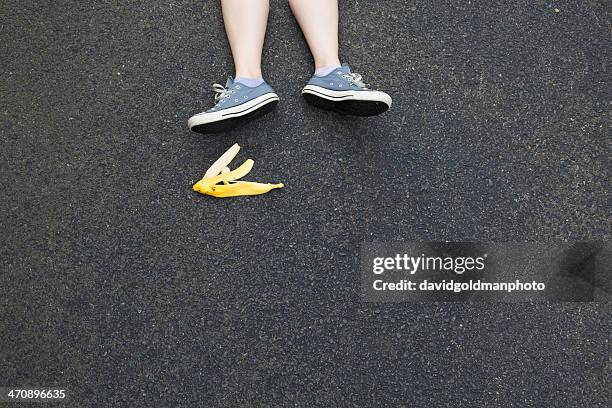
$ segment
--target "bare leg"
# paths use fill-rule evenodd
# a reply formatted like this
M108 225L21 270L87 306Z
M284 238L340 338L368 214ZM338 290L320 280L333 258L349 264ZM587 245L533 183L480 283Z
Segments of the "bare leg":
M338 53L338 0L289 0L289 4L303 32L313 56L316 70L340 65Z
M232 52L236 73L236 77L253 78L258 78L262 76L261 67L261 58L269 10L269 0L221 0L225 28Z

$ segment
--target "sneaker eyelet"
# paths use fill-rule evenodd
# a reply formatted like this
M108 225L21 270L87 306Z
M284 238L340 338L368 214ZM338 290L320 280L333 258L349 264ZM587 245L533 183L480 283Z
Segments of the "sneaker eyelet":
M237 90L241 89L240 85L237 85L236 88Z

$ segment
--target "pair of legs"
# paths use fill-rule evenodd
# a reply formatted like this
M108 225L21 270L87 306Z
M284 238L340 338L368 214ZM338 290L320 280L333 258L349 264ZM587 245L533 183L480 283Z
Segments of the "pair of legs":
M237 77L246 78L262 78L261 59L269 11L269 0L221 0L225 28L232 52ZM306 39L314 59L315 70L319 70L340 65L338 53L338 0L288 0L291 9L297 20Z
M235 78L229 78L226 85L214 84L215 106L191 117L188 122L189 128L194 131L202 133L212 133L224 131L271 112L279 101L279 97L268 83L262 79L261 60L269 9L269 0L221 0L224 22L233 56L236 74ZM314 59L315 73L302 90L302 95L309 104L344 115L365 116L373 116L384 112L390 108L392 102L390 96L384 92L369 90L359 74L352 72L347 64L341 64L338 55L338 0L287 0L304 34Z

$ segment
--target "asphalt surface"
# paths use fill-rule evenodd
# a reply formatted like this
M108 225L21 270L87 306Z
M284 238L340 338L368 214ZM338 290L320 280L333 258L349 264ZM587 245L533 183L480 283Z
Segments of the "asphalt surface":
M238 130L208 138L188 132L187 117L208 107L212 99L208 84L224 81L233 70L217 1L43 2L7 0L0 10L0 98L2 147L0 151L0 386L61 386L73 396L68 406L208 406L212 407L457 406L609 406L611 402L610 304L470 304L466 303L368 304L359 298L359 246L363 241L423 240L540 241L610 239L609 177L611 8L608 1L345 1L341 3L341 55L368 83L393 95L394 107L377 118L352 119L317 110L304 102L299 91L311 74L312 59L285 1L273 1L264 55L264 74L281 98L277 111ZM249 180L285 183L286 187L262 196L220 200L192 193L191 184L235 141L243 147L237 162L249 157L256 161Z

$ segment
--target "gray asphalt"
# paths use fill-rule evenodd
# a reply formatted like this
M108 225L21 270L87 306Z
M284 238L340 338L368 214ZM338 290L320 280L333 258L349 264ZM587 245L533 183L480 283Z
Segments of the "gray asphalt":
M217 1L43 2L6 0L0 10L0 98L2 147L0 151L0 386L62 386L73 396L69 406L162 406L265 407L397 406L603 407L611 404L610 304L373 304L362 302L359 290L359 246L363 241L424 240L541 241L610 239L609 177L611 8L608 1L342 1L341 6L341 55L366 82L393 95L393 109L377 118L352 119L316 110L301 99L300 90L311 74L312 59L285 1L273 1L264 55L264 74L282 99L277 111L240 129L210 138L188 132L186 119L211 104L209 85L233 73ZM235 141L243 147L237 162L250 157L256 161L249 180L285 183L286 187L262 196L220 200L192 193L191 184Z

